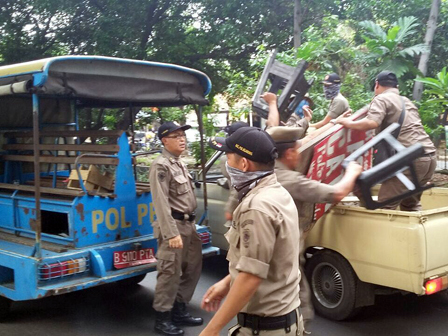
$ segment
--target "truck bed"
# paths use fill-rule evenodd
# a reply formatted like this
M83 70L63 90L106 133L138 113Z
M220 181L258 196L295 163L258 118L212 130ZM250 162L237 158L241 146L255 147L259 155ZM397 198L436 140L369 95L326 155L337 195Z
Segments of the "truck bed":
M309 234L306 242L307 248L320 247L336 251L349 261L359 279L365 282L412 292L421 295L425 292L423 285L424 280L437 275L448 273L448 250L446 242L448 237L448 189L442 188L433 188L424 193L422 199L423 211L417 212L409 212L394 210L369 210L353 204L353 199L345 199L325 216L318 220ZM350 205L345 204L349 200Z

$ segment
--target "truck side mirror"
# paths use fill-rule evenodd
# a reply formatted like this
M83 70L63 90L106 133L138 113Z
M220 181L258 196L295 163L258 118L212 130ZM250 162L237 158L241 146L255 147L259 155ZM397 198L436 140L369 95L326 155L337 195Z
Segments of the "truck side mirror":
M361 173L357 180L357 184L359 187L367 209L373 210L394 202L404 199L412 195L420 193L427 189L432 188L434 185L428 185L420 186L413 162L416 159L424 154L424 149L420 143L415 144L407 148L402 145L391 133L399 127L399 123L394 123L384 130L370 141L359 148L345 159L342 164L345 169L351 161L355 161L366 152L381 142L385 142L396 151L396 154L368 170ZM372 197L371 188L375 185L391 178L396 177L407 187L408 191L386 200L382 202L374 201ZM411 179L407 178L403 173L405 170L409 170L411 174Z

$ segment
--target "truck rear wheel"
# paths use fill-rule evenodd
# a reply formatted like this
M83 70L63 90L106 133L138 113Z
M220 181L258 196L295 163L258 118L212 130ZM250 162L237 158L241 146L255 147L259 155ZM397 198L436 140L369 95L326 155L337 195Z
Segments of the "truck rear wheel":
M9 314L10 308L12 301L9 299L4 297L0 297L0 320L4 320L8 315Z
M343 320L348 319L356 315L360 309L355 306L357 285L358 280L355 273L347 260L337 253L327 250L316 252L311 259L306 262L306 274L310 284L313 293L312 298L315 309L318 314L324 317L334 320Z

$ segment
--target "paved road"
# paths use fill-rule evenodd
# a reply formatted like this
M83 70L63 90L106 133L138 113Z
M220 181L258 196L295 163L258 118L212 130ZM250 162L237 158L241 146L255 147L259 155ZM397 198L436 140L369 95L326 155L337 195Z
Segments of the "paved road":
M155 273L150 273L140 285L130 288L123 288L116 283L82 291L35 301L13 303L10 319L0 324L0 336L7 336L48 336L105 336L142 336L154 335L153 329L154 315L151 306L155 281ZM436 297L394 296L379 297L375 306L365 308L355 320L346 322L334 322L317 317L311 328L312 336L378 336L415 336L419 335L432 336L441 336L448 335L448 303L440 302ZM203 274L191 305L192 311L208 321L213 315L200 310L199 303L203 295L210 285L226 275L226 263L224 257L213 257L205 261ZM199 335L201 328L185 328L187 336ZM227 335L224 330L220 335Z

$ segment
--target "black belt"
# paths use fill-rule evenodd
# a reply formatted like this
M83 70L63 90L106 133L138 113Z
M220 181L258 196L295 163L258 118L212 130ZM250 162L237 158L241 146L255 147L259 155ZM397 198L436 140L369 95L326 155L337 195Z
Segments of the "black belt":
M423 154L423 157L431 157L436 155L436 152L432 152L432 153Z
M272 317L265 317L243 313L239 313L237 316L238 324L242 326L242 327L251 328L253 335L258 335L260 330L270 330L285 329L288 334L291 330L291 325L297 323L297 317L296 310L294 310L289 313L285 315Z
M194 221L196 217L195 211L190 214L184 213L174 210L173 209L171 213L173 218L177 220L181 220Z

